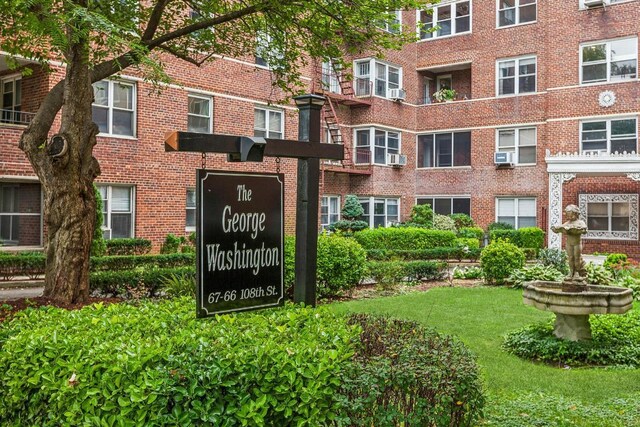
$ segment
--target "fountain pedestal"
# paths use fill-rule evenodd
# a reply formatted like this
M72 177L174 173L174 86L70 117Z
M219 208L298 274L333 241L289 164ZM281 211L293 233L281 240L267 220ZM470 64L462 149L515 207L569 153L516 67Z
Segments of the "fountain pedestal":
M588 285L580 285L577 290L569 290L562 282L538 281L524 283L523 300L525 304L533 306L541 310L554 312L556 316L554 335L559 338L574 341L587 340L591 339L591 330L589 320L589 314L623 314L631 309L633 304L633 298L631 289L619 287Z

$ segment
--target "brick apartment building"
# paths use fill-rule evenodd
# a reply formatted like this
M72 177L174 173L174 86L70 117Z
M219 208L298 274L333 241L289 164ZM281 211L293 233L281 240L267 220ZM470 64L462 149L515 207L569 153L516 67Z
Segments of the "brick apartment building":
M381 59L363 56L351 58L353 79L346 79L329 64L313 63L303 72L310 91L328 96L324 111L325 141L345 144L345 160L340 163L323 162L321 178L321 227L338 220L345 194L358 194L372 228L407 219L414 203L431 203L437 213L469 213L481 227L500 220L521 227L535 225L547 230L562 219L562 208L569 203L579 205L589 225L585 251L622 252L640 258L638 199L640 192L640 157L637 153L640 86L637 73L640 1L634 0L594 0L444 0L429 14L419 11L398 12L398 20L407 28L417 28L416 22L439 28L433 32L417 32L421 40ZM141 237L153 240L156 250L167 233L182 235L195 229L195 170L204 162L199 154L164 153L164 133L173 129L297 139L297 112L293 106L276 104L283 94L272 88L268 64L253 58L220 58L200 68L174 60L167 71L176 81L159 92L127 70L117 79L97 83L93 117L101 131L95 151L103 172L97 181L104 200L105 237ZM8 71L4 60L0 62L2 86L2 114L0 128L0 237L4 244L22 247L41 246L43 239L40 186L23 153L16 147L21 132L44 95L62 74L45 75L37 69L27 78ZM206 166L211 169L281 171L286 174L286 229L294 232L296 161L268 159L258 164L227 163L223 155L207 155ZM451 102L434 102L433 93L442 88L453 88L457 94ZM549 232L549 246L560 247L560 237Z

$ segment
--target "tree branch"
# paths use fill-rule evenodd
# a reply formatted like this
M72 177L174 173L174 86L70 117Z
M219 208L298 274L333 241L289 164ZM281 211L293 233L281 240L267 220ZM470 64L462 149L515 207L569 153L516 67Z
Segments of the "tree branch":
M141 39L143 42L147 41L152 40L158 27L160 23L166 6L172 0L159 0L155 5Z
M168 46L160 46L159 49L164 50L169 53L180 59L193 64L197 66L201 66L202 62L195 59L172 48Z

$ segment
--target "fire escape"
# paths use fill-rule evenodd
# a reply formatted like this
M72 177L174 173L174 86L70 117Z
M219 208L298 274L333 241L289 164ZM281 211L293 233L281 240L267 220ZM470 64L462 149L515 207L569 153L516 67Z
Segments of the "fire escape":
M361 175L371 175L372 171L371 162L371 152L369 148L358 149L350 139L343 138L343 127L340 122L338 111L338 106L346 106L350 108L363 108L371 106L372 83L367 79L352 79L344 73L334 67L332 63L322 63L318 61L316 65L316 72L312 88L313 92L325 96L327 101L323 108L323 119L326 127L325 142L344 145L344 161L323 161L321 166L323 171ZM321 180L325 176L323 172Z

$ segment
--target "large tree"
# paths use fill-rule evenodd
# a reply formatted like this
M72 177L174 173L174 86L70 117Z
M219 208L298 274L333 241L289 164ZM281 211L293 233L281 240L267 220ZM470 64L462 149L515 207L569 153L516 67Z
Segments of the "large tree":
M220 56L252 57L258 48L273 70L273 82L291 94L301 89L300 71L310 58L341 60L363 49L374 55L399 46L415 36L415 30L407 29L405 35L379 29L384 24L394 22L393 10L422 8L433 0L91 0L0 0L0 50L8 54L9 63L18 68L22 57L37 62L47 70L62 69L66 76L50 89L19 142L41 182L44 198L44 221L47 231L45 296L68 302L85 300L88 296L89 258L96 208L96 198L92 183L100 173L100 167L93 154L98 128L92 121L93 84L131 67L150 81L161 83L171 80L162 66L171 56L197 65ZM260 45L268 38L255 36L268 34L269 50ZM66 144L66 151L61 154L59 148ZM52 132L60 137L51 139Z

